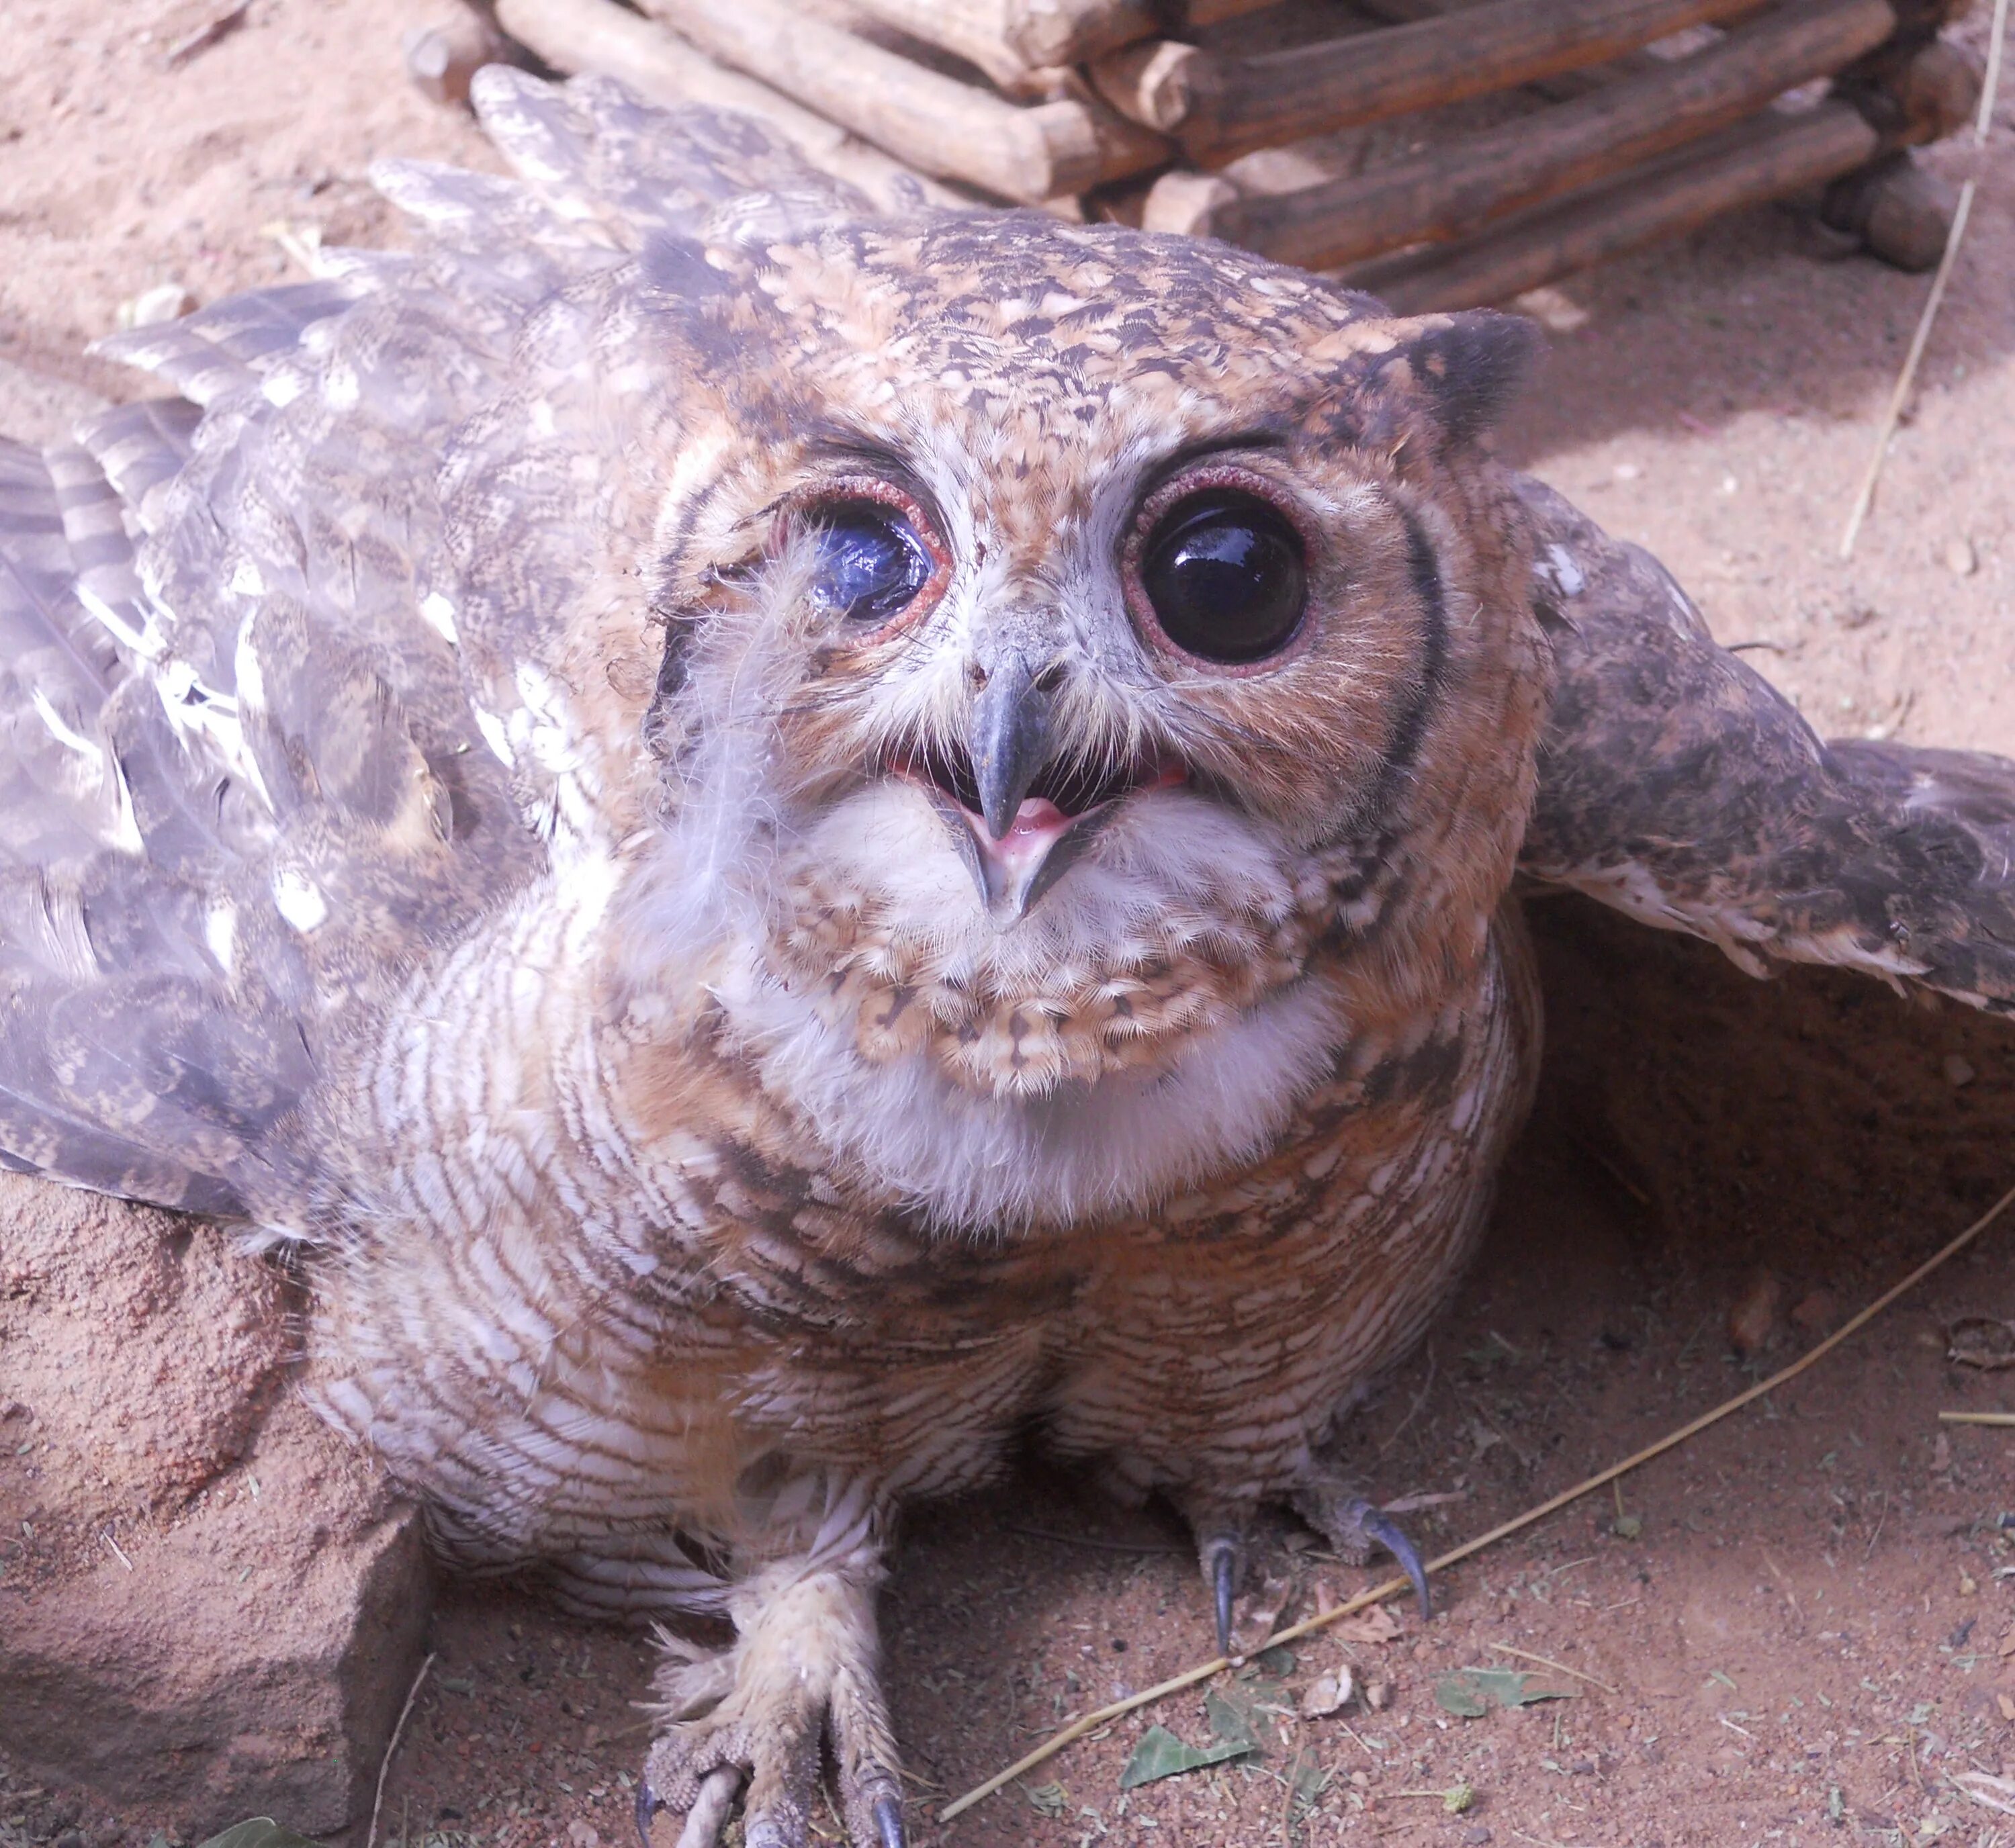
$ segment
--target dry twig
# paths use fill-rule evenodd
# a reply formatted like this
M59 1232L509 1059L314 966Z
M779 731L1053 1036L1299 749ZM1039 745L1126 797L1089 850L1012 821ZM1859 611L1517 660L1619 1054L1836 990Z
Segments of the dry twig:
M1607 1693L1616 1695L1619 1690L1593 1676L1553 1660L1505 1644L1493 1642L1487 1645L1492 1649L1515 1656L1586 1682Z
M1820 1360L1972 1243L2015 1201L2013 1186L1974 1222L1891 1288L1796 1361L1623 1460L1428 1563L1426 1573L1435 1575L1535 1523L1665 1452L1786 1383ZM1022 1758L968 1791L939 1812L939 1821L946 1822L1044 1762L1063 1748L1113 1721L1216 1677L1235 1665L1234 1658L1221 1655L1124 1699L1111 1703L1073 1721ZM1322 1630L1366 1608L1410 1592L1410 1581L1401 1577L1388 1579L1333 1608L1277 1631L1248 1653L1254 1656ZM2008 0L1997 0L2004 12Z
M436 1658L436 1652L429 1652L414 1678L397 1720L379 1767L368 1832L365 1848L376 1848L378 1828L386 1778L420 1688Z
M1916 374L1957 257L1977 187L1977 177L1968 177L1962 186L1943 253L1902 368L1879 430L1878 437L1842 537L1839 555L1844 561L1852 558L1859 533L1870 510L1889 447L1915 382ZM1987 68L1975 121L1975 147L1978 154L1984 155L1992 123L2010 0L1995 0Z

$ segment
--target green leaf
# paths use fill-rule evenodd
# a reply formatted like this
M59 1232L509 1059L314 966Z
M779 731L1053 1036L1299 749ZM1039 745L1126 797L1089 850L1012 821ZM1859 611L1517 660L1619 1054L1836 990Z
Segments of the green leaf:
M1482 1717L1492 1705L1506 1708L1516 1708L1547 1700L1574 1698L1564 1691L1529 1687L1533 1677L1527 1673L1501 1669L1479 1668L1464 1670L1438 1681L1435 1691L1436 1703L1446 1711L1466 1719Z
M1205 1713L1214 1740L1237 1751L1259 1750L1266 1742L1261 1736L1261 1725L1251 1709L1252 1694L1235 1688L1227 1693L1214 1687L1205 1692Z
M199 1848L320 1848L315 1842L278 1824L272 1818L262 1817L246 1820L229 1828L201 1844Z
M1461 1718L1482 1717L1489 1710L1489 1702L1473 1684L1469 1676L1458 1674L1443 1678L1435 1685L1435 1698L1437 1704L1449 1713Z
M1120 1776L1122 1791L1244 1756L1254 1748L1248 1733L1242 1742L1223 1742L1207 1748L1191 1747L1159 1724L1151 1726L1138 1742Z

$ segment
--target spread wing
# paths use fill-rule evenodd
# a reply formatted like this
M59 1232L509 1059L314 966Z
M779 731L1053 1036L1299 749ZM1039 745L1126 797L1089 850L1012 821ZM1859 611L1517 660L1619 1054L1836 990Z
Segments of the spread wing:
M1580 891L1653 926L1707 938L1753 974L1786 961L1835 964L1933 989L1995 1013L2015 1013L2015 763L1989 755L1863 741L1821 742L1787 701L1737 657L1717 647L1686 596L1650 554L1609 538L1550 489L1526 480L1519 487L1535 523L1539 607L1553 638L1558 680L1521 865L1535 877Z
M569 709L548 633L594 562L580 463L602 430L558 428L537 374L573 375L565 303L623 270L648 239L687 238L736 214L757 222L864 212L866 205L743 119L644 109L605 81L555 87L497 70L478 81L485 122L517 178L391 163L377 178L415 224L412 255L339 253L324 279L235 297L171 325L115 337L105 350L155 374L174 395L109 411L46 450L0 442L0 1162L126 1196L307 1232L311 1187L290 1164L289 1126L346 1028L421 958L536 877L565 826ZM447 483L487 511L473 564L444 540Z

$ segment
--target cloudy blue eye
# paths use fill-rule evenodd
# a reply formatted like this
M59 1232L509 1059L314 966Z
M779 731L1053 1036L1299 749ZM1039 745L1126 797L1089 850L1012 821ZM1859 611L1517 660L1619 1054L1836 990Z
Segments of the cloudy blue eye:
M806 522L817 547L813 593L832 610L850 621L870 624L884 623L900 612L920 594L933 573L932 558L912 526L899 511L880 502L864 500L831 504L816 509Z

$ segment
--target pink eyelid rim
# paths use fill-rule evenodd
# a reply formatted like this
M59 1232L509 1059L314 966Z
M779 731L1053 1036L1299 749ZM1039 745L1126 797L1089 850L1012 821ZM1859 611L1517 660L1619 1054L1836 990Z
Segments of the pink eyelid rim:
M952 576L953 561L929 516L913 496L880 476L864 475L838 476L821 482L792 498L777 514L774 542L779 547L806 515L822 505L871 501L900 512L925 549L932 568L930 576L910 602L884 623L849 638L851 647L868 647L896 634L928 614L942 598Z
M1140 556L1148 538L1166 512L1179 501L1213 487L1232 487L1260 500L1284 519L1302 540L1305 558L1313 565L1320 550L1305 513L1264 475L1234 463L1205 461L1178 472L1157 488L1141 506L1122 554L1122 589L1126 607L1137 629L1158 651L1218 678L1245 678L1275 671L1311 646L1314 626L1306 609L1289 644L1277 652L1252 662L1234 665L1212 662L1183 648L1166 634L1155 614L1140 576Z

